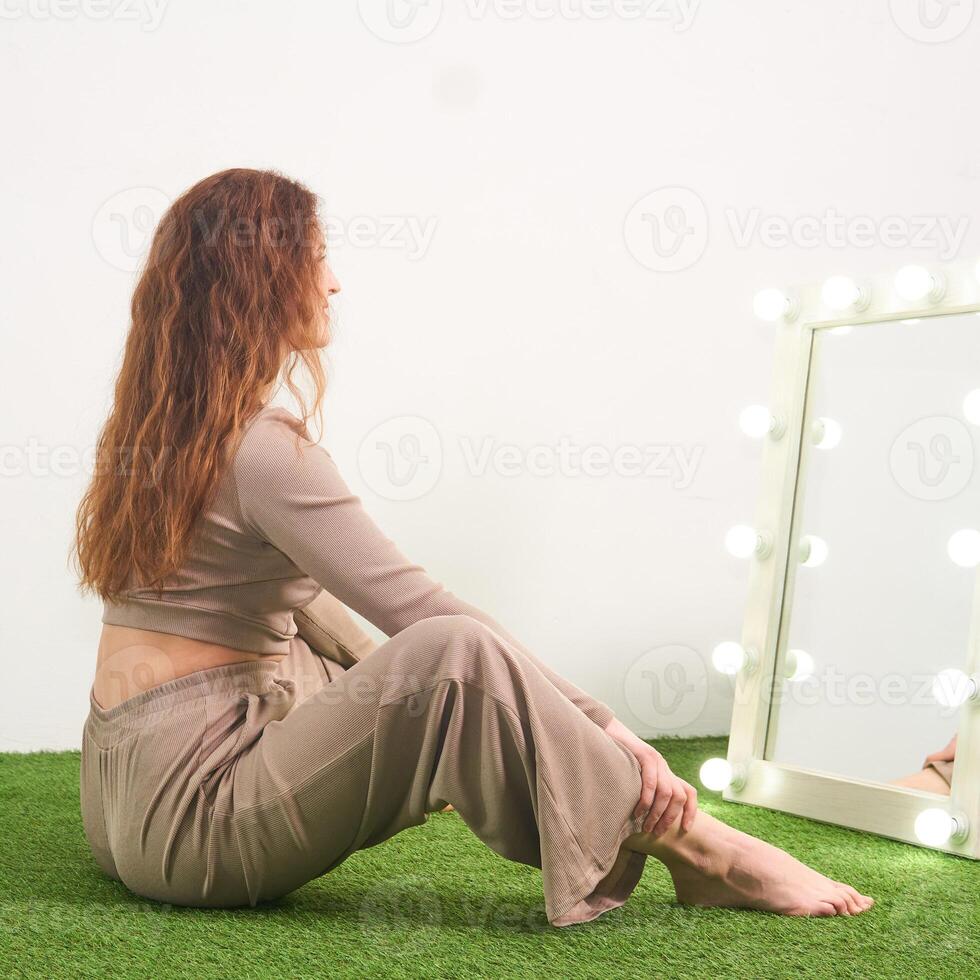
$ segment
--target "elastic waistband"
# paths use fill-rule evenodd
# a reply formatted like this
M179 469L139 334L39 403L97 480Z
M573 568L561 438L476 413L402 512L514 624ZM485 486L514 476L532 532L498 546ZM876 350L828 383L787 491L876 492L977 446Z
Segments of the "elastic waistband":
M175 705L210 696L234 697L247 693L264 694L276 687L275 675L280 663L274 660L259 660L224 665L193 672L152 687L108 709L102 707L95 699L94 686L90 689L90 707L89 722L97 725L100 730L110 730L119 725L128 727L141 716L167 709Z

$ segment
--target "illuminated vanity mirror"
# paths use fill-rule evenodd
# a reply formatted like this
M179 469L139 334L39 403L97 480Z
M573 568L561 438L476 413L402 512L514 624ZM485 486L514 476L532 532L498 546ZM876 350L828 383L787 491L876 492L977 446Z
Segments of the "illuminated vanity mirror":
M977 280L955 269L922 274L928 291L909 302L889 280L850 286L851 311L828 310L827 290L814 287L777 305L777 375L772 404L743 426L765 436L764 485L756 525L730 531L729 550L752 561L750 596L743 636L716 651L716 666L738 675L728 763L715 766L728 797L978 857L980 809L980 590L980 322Z
M945 761L968 690L967 667L976 564L980 554L973 527L980 524L980 479L974 479L977 428L963 414L964 401L974 397L980 410L980 317L965 313L927 321L875 323L837 333L832 327L814 333L792 533L799 559L788 568L765 759L875 782L903 781L948 794L952 766ZM921 770L926 755L938 757L927 773Z

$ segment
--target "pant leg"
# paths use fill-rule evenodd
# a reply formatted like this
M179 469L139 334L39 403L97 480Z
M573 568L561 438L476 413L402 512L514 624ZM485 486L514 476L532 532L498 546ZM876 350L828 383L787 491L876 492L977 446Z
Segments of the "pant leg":
M381 842L451 802L479 839L505 858L542 868L547 917L556 926L585 921L624 902L640 878L645 857L621 849L623 840L642 826L632 813L640 793L640 768L632 755L595 725L527 658L488 627L466 616L441 616L416 622L298 705L285 718L268 723L260 737L240 754L216 803L212 832L232 838L243 863L251 903L277 897L336 866L356 850Z

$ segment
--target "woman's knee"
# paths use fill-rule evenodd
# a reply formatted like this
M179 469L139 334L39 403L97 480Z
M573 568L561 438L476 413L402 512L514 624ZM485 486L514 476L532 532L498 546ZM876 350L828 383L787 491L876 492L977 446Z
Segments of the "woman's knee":
M501 644L500 638L487 626L478 620L466 614L453 614L430 617L416 622L400 634L408 643L413 659L422 659L433 669L448 663L472 662L490 656L499 656Z

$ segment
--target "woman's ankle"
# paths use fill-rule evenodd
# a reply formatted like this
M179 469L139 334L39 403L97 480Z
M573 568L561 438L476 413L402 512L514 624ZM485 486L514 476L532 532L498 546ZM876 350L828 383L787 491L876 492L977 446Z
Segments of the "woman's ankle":
M720 822L699 811L691 828L684 832L677 821L666 833L658 837L645 833L634 834L625 841L624 846L656 858L669 867L683 865L706 875L723 876L732 867L738 849L734 838L736 833Z

